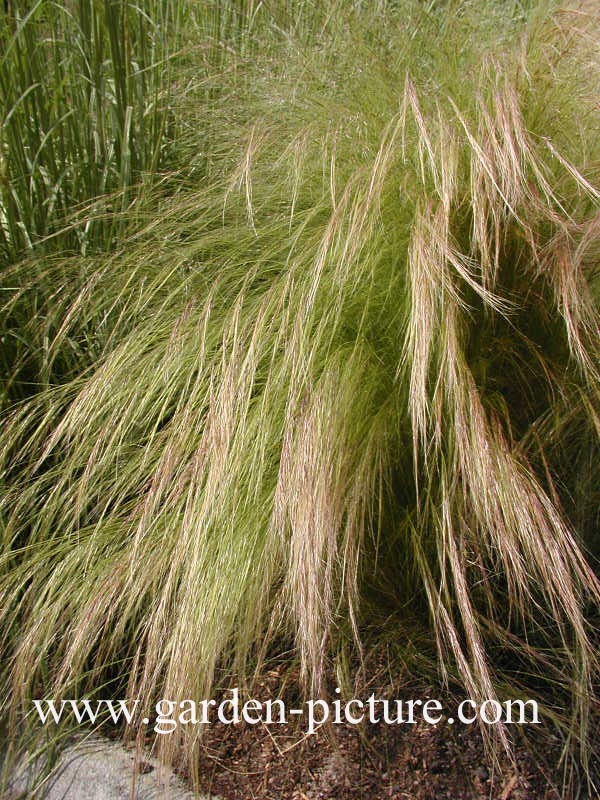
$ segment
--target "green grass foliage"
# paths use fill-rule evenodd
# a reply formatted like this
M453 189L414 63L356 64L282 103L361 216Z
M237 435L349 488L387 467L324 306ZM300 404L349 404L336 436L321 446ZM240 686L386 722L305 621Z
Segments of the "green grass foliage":
M169 123L169 32L177 28L177 5L151 0L136 6L119 0L64 2L37 1L26 3L9 3L9 13L0 14L0 98L3 114L0 138L1 180L0 258L11 261L43 240L60 234L60 245L83 251L103 237L111 241L111 232L89 213L78 225L73 223L75 209L119 190L118 204L125 210L134 198L134 186L154 175L164 164L167 139L164 132Z
M108 680L132 697L181 699L209 697L221 667L240 680L269 642L294 641L308 692L324 691L324 669L344 642L359 646L377 618L394 615L381 640L426 629L436 646L440 671L475 699L550 687L572 741L585 744L597 683L598 533L600 403L599 348L600 162L598 13L593 4L422 3L403 2L240 8L233 16L245 34L208 36L187 51L171 84L185 159L170 164L169 186L144 192L125 231L96 252L33 253L8 263L2 275L3 335L20 341L6 370L0 446L0 618L3 653L2 689L14 727L35 696L93 696ZM71 15L63 105L48 109L48 124L34 117L29 104L43 89L2 71L3 91L13 91L12 118L2 129L12 156L4 211L16 194L30 238L48 234L37 192L64 209L116 189L132 203L134 183L159 163L165 122L154 94L154 54L133 62L140 8L128 6L120 44L102 38L106 53L120 53L124 86L111 89L96 29ZM89 62L84 53L94 53L79 108L115 91L110 104L82 121L67 105L71 76ZM31 165L49 147L57 168L49 181ZM4 226L5 250L24 249L26 232ZM69 172L70 157L90 166L86 175ZM49 54L50 72L64 56Z

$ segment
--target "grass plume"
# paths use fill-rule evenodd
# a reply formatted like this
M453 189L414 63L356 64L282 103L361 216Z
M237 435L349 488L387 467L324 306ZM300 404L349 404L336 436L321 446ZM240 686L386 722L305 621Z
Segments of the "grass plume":
M554 681L565 697L570 735L589 754L588 721L596 693L598 659L592 621L597 615L600 587L593 568L599 535L593 509L598 477L600 164L597 132L598 14L590 5L539 7L462 3L427 7L406 1L400 10L382 3L376 16L348 4L300 35L281 35L265 55L235 62L246 74L214 101L217 118L230 121L212 140L211 165L199 186L183 171L180 191L145 204L137 229L108 255L64 256L36 265L16 261L2 278L17 285L56 280L58 306L41 305L34 324L54 330L45 351L47 374L39 392L6 410L0 435L1 527L0 622L6 667L2 679L14 724L41 685L47 696L87 695L115 673L132 697L181 699L208 697L218 668L226 665L241 676L266 637L293 637L310 691L322 691L323 669L344 629L359 644L369 620L366 585L397 606L423 604L444 675L457 675L473 699L496 697L514 659L522 671ZM577 501L581 474L587 474L584 517Z

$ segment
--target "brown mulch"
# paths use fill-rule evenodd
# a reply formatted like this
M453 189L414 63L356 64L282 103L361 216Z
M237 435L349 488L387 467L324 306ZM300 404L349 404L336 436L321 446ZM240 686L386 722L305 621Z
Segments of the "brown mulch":
M495 771L486 759L480 733L472 727L422 724L410 727L380 725L367 725L360 731L349 725L334 726L333 732L322 729L310 737L274 735L266 726L254 727L241 724L223 729L221 725L212 727L205 741L200 765L201 789L230 800L319 800L327 798L338 800L438 800L445 797L454 800L559 800L563 795L546 780L527 753L518 753L515 764L503 763L501 772Z
M449 725L443 721L433 727L422 722L412 725L363 724L359 726L340 724L325 726L309 737L296 717L285 725L211 724L204 731L199 768L201 790L228 800L431 800L552 800L588 796L557 788L562 776L554 776L554 783L523 743L516 745L514 760L500 754L495 767L486 752L479 727L461 724ZM278 675L274 670L270 678L254 696L260 699L277 696ZM546 734L548 746L555 751L548 758L549 763L557 763L558 743ZM299 698L288 695L286 703L289 710ZM386 696L374 690L375 697Z

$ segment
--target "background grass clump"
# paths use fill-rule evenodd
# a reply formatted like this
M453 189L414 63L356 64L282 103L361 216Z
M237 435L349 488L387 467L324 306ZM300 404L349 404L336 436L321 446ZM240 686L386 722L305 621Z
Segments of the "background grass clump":
M209 697L219 668L241 681L271 641L294 641L307 691L324 692L326 667L349 645L357 650L380 618L394 616L378 640L429 636L437 651L435 666L476 700L525 691L552 697L547 711L584 767L592 750L588 728L597 688L599 417L599 270L598 15L590 5L405 2L356 4L214 5L201 25L192 7L173 3L191 26L168 81L170 106L148 105L161 80L160 57L147 56L149 86L141 82L130 50L121 51L124 88L111 99L109 78L88 74L84 103L111 102L111 155L82 188L68 167L70 157L94 167L95 127L79 145L80 119L74 114L54 124L78 127L55 138L66 147L52 225L62 245L44 249L45 218L10 208L6 196L48 191L42 174L7 173L2 213L20 221L4 227L3 338L20 343L4 364L4 413L0 435L2 684L12 732L36 696L91 696L107 689L148 700ZM112 232L96 248L72 247L72 212L111 190L122 205L104 216ZM24 162L51 140L26 101L44 90L23 78L10 108L21 135ZM148 48L146 28L167 36L156 16L122 8L121 42ZM97 51L81 5L73 36ZM180 744L193 762L195 742L161 741L167 756ZM48 56L57 73L69 75L56 48ZM78 54L67 64L79 80ZM106 25L116 4L105 3Z

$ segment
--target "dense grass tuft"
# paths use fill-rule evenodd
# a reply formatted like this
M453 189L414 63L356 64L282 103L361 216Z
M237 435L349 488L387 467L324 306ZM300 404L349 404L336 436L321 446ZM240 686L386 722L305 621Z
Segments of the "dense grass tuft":
M117 232L113 223L106 223L106 208L128 209L140 189L139 184L152 179L168 158L168 126L173 123L169 101L170 47L177 38L179 4L148 0L136 6L119 0L60 2L40 0L25 3L11 2L0 14L0 100L3 110L0 144L0 263L8 262L44 243L85 253L89 248L99 245L109 246ZM89 205L96 202L95 215Z
M359 645L378 608L419 610L435 639L443 676L458 678L471 698L499 697L509 686L553 685L585 764L589 715L596 696L598 657L591 619L597 618L600 586L592 568L598 551L599 403L599 271L598 13L589 5L523 11L521 4L457 3L427 8L409 1L363 9L344 4L310 24L271 29L269 52L238 53L230 73L222 56L221 93L214 95L210 158L199 181L182 169L180 191L147 199L136 230L108 255L70 256L12 265L4 279L35 293L36 281L56 282L57 296L38 310L34 325L51 329L41 361L27 352L41 387L31 398L7 409L0 434L2 566L0 616L6 660L2 681L14 725L34 695L89 696L109 679L135 697L184 699L209 696L220 666L240 676L274 636L291 637L297 646L308 691L322 692L324 668L345 635ZM188 99L179 112L195 118Z

